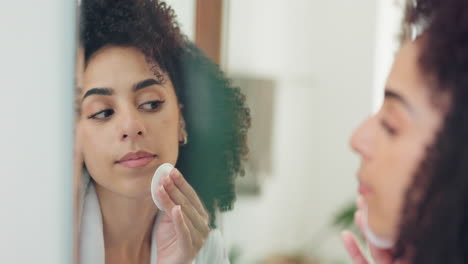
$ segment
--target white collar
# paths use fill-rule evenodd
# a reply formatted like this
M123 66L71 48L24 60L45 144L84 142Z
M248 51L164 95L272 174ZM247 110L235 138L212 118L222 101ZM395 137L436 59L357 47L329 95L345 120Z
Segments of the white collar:
M82 179L82 183L80 192L81 206L81 213L79 249L79 255L80 263L87 264L105 264L105 253L103 229L102 216L98 199L94 184L89 175L85 170ZM162 211L157 214L155 223L153 227L151 249L151 263L156 263L157 256L156 233L155 231L163 212Z
M105 264L105 253L102 216L98 199L94 184L86 170L84 168L79 191L79 210L78 214L80 217L78 221L79 247L79 262L83 264ZM192 264L201 263L229 263L226 253L223 246L221 234L219 230L214 229L210 233L203 247ZM156 228L162 218L164 212L160 211L156 217L152 232L152 237L150 263L157 264Z

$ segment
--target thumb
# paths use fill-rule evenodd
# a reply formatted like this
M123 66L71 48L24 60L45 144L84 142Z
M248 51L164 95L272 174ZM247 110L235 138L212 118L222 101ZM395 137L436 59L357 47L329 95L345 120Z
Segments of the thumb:
M393 258L392 251L387 249L381 249L374 246L368 243L369 249L372 256L375 260L375 263L378 264L389 264L393 263Z
M344 231L341 235L342 240L345 247L348 253L352 260L353 264L369 264L369 262L365 257L354 234L348 231Z

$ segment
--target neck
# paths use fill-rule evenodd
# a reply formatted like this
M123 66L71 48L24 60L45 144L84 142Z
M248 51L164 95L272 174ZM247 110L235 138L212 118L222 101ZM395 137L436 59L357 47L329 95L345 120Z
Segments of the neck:
M142 251L150 250L152 230L156 215L158 211L150 196L142 199L134 199L117 194L105 189L96 184L96 190L100 205L102 215L103 223L104 241L106 249L117 249L121 252L130 255L136 256L140 255Z

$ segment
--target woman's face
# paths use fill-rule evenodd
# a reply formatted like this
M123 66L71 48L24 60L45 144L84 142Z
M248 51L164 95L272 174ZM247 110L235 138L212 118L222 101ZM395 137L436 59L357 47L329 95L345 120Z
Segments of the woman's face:
M179 106L173 86L167 74L163 74L164 79L162 83L156 78L151 65L147 63L144 54L135 48L110 46L102 49L95 53L89 60L84 72L83 85L79 99L81 103L81 111L77 126L82 135L81 144L84 162L90 174L100 187L117 194L133 198L137 198L150 195L150 182L155 169L161 164L167 162L175 164L178 156L180 128L180 115Z
M359 190L368 206L368 224L377 235L393 239L397 236L397 232L400 219L400 213L407 189L426 152L426 147L432 143L436 132L441 126L443 114L441 109L433 104L428 83L419 69L418 62L420 39L403 45L397 55L386 84L384 102L379 112L364 121L351 137L351 147L361 156L361 164L358 174L360 185Z

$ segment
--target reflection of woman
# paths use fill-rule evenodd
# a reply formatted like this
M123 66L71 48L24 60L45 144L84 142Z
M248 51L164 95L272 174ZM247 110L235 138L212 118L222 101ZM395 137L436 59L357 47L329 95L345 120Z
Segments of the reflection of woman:
M410 263L415 264L448 263L452 264L468 262L468 128L468 3L464 0L435 1L431 0L415 0L405 22L424 30L415 41L406 41L400 49L386 84L384 104L379 112L365 121L352 137L351 146L361 155L361 165L358 175L362 197L356 217L356 221L364 231L373 232L378 241L387 240L393 243L388 249L377 248L371 244L370 249L376 263ZM355 263L368 263L359 249L353 236L346 232L343 237L346 246Z
M77 94L78 110L77 129L82 157L86 168L82 185L82 206L80 230L80 263L191 263L195 259L197 263L228 263L219 232L215 228L216 210L230 210L234 199L234 176L242 172L242 162L247 152L246 133L250 123L249 113L239 89L233 88L217 67L210 61L180 33L171 9L159 1L135 1L117 0L101 1L83 0L81 36L82 35L85 63L82 86ZM162 185L156 191L165 212L158 211L151 198L150 184L153 173L159 165L168 162L178 167L162 180Z

